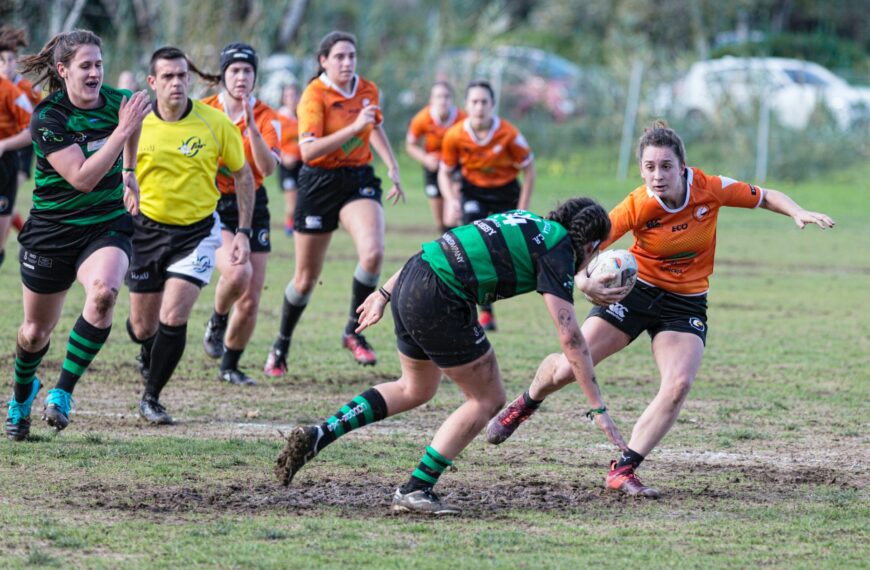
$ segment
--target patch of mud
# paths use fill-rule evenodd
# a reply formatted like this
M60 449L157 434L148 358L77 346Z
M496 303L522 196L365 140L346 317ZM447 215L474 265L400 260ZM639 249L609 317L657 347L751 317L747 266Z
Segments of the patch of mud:
M134 514L220 516L231 514L254 514L266 511L309 516L328 510L338 510L345 516L364 518L375 516L393 516L389 508L393 491L401 481L354 473L320 476L318 470L308 474L286 489L276 481L260 479L251 482L209 487L171 486L131 489L124 485L89 482L70 489L62 501L66 506L78 509L100 509ZM498 518L516 510L605 513L608 507L626 503L638 504L645 501L604 489L602 482L592 480L572 482L555 473L510 478L505 475L494 481L483 472L463 470L464 482L446 481L437 488L443 500L462 509L465 514L477 518ZM737 501L759 505L801 500L818 487L835 487L853 491L857 487L841 473L828 468L783 471L767 467L733 467L697 464L685 466L669 465L667 470L681 487L668 487L676 481L664 481L662 502L670 508L714 508L719 501ZM684 488L687 482L692 482L692 488Z

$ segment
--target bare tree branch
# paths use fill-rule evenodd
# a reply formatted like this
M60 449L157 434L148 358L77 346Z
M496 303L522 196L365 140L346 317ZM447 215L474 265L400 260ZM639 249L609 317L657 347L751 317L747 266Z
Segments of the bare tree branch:
M72 30L78 21L85 6L87 0L76 0L66 19L61 30L65 32Z
M291 0L280 27L277 41L274 47L274 51L286 51L291 41L295 40L302 23L309 0Z

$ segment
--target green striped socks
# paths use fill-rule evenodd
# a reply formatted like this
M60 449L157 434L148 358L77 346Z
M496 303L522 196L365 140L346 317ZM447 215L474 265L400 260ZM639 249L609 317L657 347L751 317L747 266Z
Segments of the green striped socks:
M66 356L63 362L61 373L56 388L72 393L77 382L87 369L107 339L111 330L111 325L104 329L100 329L90 324L80 315L73 328L68 339Z
M428 446L418 466L412 474L407 484L403 487L402 492L406 493L414 490L421 489L431 488L437 483L439 478L446 469L453 464L453 461L443 456L432 447Z
M14 397L17 402L23 403L30 397L32 390L31 385L36 376L36 372L41 361L49 348L48 342L45 347L33 353L25 351L20 345L16 345L16 356L14 366Z
M349 402L320 426L323 434L318 446L317 452L343 435L349 432L364 426L381 420L388 416L386 403L381 394L375 388L370 388Z

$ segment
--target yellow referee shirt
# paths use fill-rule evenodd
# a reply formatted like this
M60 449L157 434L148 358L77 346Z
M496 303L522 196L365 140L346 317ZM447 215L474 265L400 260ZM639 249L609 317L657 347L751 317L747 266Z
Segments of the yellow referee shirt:
M140 188L140 211L151 220L166 224L186 226L201 220L213 213L220 195L215 182L219 159L234 173L246 164L241 132L222 111L191 99L192 106L183 118L175 122L161 120L153 111L144 119L138 148L136 173Z

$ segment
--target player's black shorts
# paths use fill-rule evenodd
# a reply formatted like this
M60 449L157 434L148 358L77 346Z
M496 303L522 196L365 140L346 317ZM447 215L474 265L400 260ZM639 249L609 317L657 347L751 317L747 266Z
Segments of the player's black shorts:
M439 186L438 179L438 171L432 172L423 167L424 191L427 197L431 199L442 197Z
M18 186L19 159L16 152L4 152L0 159L0 216L7 216L11 215L15 204Z
M298 187L298 179L299 173L302 167L302 162L298 161L294 167L290 169L285 168L284 166L279 164L279 178L281 182L281 188L283 192L296 191Z
M207 286L215 266L215 254L222 242L219 219L215 213L192 224L184 226L164 224L150 219L140 213L134 219L133 254L125 282L132 293L149 293L162 291L168 278L180 278L201 287Z
M419 360L431 360L441 368L453 367L469 363L483 356L490 349L490 343L478 322L475 304L461 297L447 286L434 272L426 261L422 260L422 254L418 253L406 263L392 291L391 304L398 350L408 357Z
M265 189L262 185L255 193L255 200L252 218L252 227L253 233L249 243L251 252L271 252L270 229L270 214L268 206L268 197ZM239 214L236 194L222 194L217 205L217 212L220 218L221 229L234 233L238 227Z
M707 324L707 295L688 296L671 293L657 287L638 281L633 289L621 302L606 307L594 306L587 317L596 316L605 320L634 339L646 330L652 339L660 331L674 331L695 334L706 344Z
M25 223L19 236L20 249L19 254L22 282L29 290L42 294L51 294L68 290L76 279L77 270L87 258L97 250L106 247L116 247L124 251L129 260L132 251L131 238L133 231L132 217L127 212L111 220L94 225L82 226L46 221L31 215Z
M18 150L17 152L19 159L19 168L20 172L24 173L27 179L30 179L34 153L32 144L31 144Z
M372 167L368 165L360 167L345 167L333 169L324 169L310 166L306 164L301 169L298 180L299 189L294 217L295 231L302 233L326 233L334 231L338 227L340 210L347 204L353 201L363 199L373 200L380 204L382 192L380 179L375 175Z
M517 209L520 192L520 186L516 179L502 186L487 188L475 186L463 178L461 182L461 196L463 216L463 224L469 224L476 220L484 218L490 215Z

